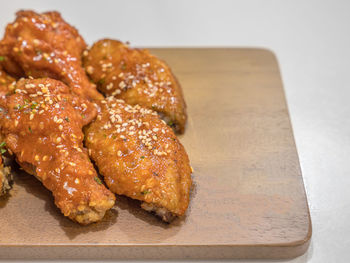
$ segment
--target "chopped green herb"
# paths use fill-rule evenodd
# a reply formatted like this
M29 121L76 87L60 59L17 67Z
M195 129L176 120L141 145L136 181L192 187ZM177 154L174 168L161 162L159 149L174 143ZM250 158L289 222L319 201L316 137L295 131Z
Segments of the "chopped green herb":
M0 143L0 148L5 146L6 144L6 142L4 141Z
M94 179L97 183L101 185L102 183L102 181L96 176L95 175Z
M139 157L142 159L143 159L146 157L144 156Z
M155 172L153 172L153 175L158 176L160 176Z
M168 123L168 124L170 127L174 127L174 125L175 125L173 121L170 120Z
M126 69L126 63L124 63L121 65L121 69L124 70Z
M5 59L5 57L4 56L0 56L0 61L4 61Z
M18 110L22 108L22 105L18 104L12 109Z
M64 119L68 122L70 122L69 118L67 117Z
M144 195L145 195L149 193L151 193L151 191L149 190L144 190L144 191L140 193Z
M30 126L28 129L32 134L32 130Z
M37 107L38 103L34 101L33 100L31 107L31 109L33 109Z
M0 150L1 154L4 154L6 151L6 149L1 148Z
M107 58L106 54L105 56L104 54L103 59L106 60Z
M85 119L86 117L86 115L85 114L81 114L82 118Z
M100 79L97 83L97 84L102 85L105 83L105 79L104 78Z
M104 136L102 137L107 138L107 135L105 134L102 135Z
M117 137L118 136L114 135L113 134L112 139L116 139Z

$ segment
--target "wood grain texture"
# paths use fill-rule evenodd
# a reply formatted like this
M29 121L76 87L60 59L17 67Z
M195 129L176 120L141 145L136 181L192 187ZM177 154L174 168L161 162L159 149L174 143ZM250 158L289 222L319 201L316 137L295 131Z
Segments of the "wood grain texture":
M102 222L88 226L80 226L63 217L53 203L53 198L36 179L22 173L15 177L15 185L10 197L0 200L0 258L214 258L287 258L299 256L307 250L311 236L311 223L298 159L276 58L270 51L259 49L153 49L154 53L169 63L183 87L188 107L189 118L186 131L180 138L188 152L194 171L193 177L194 185L189 209L185 217L169 225L161 222L152 215L140 209L138 202L122 197L117 197L117 205L107 215Z

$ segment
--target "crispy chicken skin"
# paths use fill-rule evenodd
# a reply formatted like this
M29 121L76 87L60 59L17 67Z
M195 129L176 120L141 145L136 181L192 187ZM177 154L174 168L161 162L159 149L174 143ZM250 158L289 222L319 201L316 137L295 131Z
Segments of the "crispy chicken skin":
M13 182L11 173L11 169L9 165L7 165L6 161L10 159L8 158L0 155L0 196L5 195L12 187L12 182ZM5 97L14 91L14 85L11 83L14 83L15 79L10 76L1 69L0 70L0 100L4 99ZM6 152L6 144L4 140L4 138L0 131L0 153L2 154Z
M82 224L88 224L100 220L108 209L114 205L115 197L100 181L88 156L87 150L83 146L83 137L82 127L91 121L96 115L97 111L95 106L87 100L71 93L66 85L59 81L47 78L41 79L21 79L15 85L15 93L0 100L1 113L0 120L1 131L5 138L6 145L10 151L14 153L19 164L28 172L35 175L54 196L55 203L65 216Z
M191 184L191 168L187 154L171 128L164 123L152 110L126 104L123 100L118 100L111 96L99 102L101 107L100 112L95 120L85 128L85 144L88 149L90 156L97 166L110 190L115 193L143 201L142 207L147 210L156 212L165 221L171 221L174 217L183 215L188 207Z
M2 156L0 156L0 196L2 196L6 194L12 187L12 176L10 172L10 167L5 165Z
M4 37L0 44L0 48L1 64L7 72L17 77L31 76L35 78L42 77L48 77L60 80L67 84L74 93L89 99L102 99L102 95L97 92L95 85L90 82L81 64L81 59L82 53L86 46L85 42L76 29L65 22L58 12L50 12L39 14L33 11L18 11L15 22L7 25Z
M187 119L186 110L186 106L180 85L167 64L149 53L148 49L133 49L117 40L104 39L96 42L88 52L84 52L83 60L84 67L91 78L97 85L99 90L107 96L112 95L119 99L123 99L127 103L133 105L137 104L143 107L157 111L160 115L176 132L183 133Z

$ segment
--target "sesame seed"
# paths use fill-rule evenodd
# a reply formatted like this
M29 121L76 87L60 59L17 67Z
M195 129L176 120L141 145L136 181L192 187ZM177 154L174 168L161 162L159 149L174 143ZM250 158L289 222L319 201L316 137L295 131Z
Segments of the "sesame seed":
M80 181L77 177L74 182L77 184L81 183L80 182Z
M38 155L35 155L34 159L36 160L34 161L39 161L40 159Z
M117 154L119 157L122 156L122 153L119 149L117 153Z
M113 83L111 83L113 82L109 83L106 87L107 90L111 90L113 87Z
M69 162L67 163L74 167L76 166L76 163L72 162Z
M117 89L111 94L112 96L117 95L121 93L121 90L119 89Z
M119 83L119 87L122 89L126 87L126 85L124 81L122 81Z

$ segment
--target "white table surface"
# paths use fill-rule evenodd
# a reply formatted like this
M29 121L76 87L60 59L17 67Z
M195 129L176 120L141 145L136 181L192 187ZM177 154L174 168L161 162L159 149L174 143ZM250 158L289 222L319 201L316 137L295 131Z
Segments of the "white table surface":
M304 1L259 0L237 1L99 1L50 1L46 0L32 1L7 0L2 2L0 13L0 27L2 31L6 24L13 20L15 11L22 8L31 8L39 11L52 10L59 10L65 19L76 26L89 44L100 38L107 37L130 41L132 45L163 47L169 46L194 47L202 46L257 47L264 47L274 51L279 61L307 193L313 224L313 235L311 245L307 253L301 257L288 261L272 261L276 262L318 262L350 262L350 93L350 1Z

